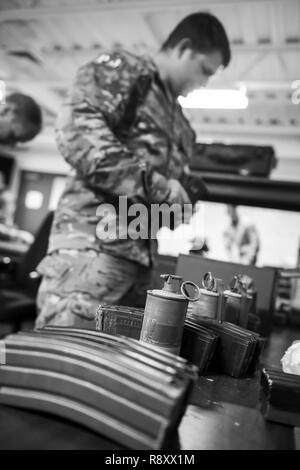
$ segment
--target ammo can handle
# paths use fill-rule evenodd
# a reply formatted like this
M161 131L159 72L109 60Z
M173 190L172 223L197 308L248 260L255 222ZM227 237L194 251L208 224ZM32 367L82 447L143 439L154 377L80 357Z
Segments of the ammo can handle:
M191 281L186 281L182 283L181 288L181 292L184 297L188 300L194 302L200 299L201 294L200 287L199 289L198 285ZM191 298L188 294L186 290L186 286L189 285L190 285L194 287L197 294L194 298Z
M211 272L208 272L204 274L202 281L202 285L204 289L216 292L216 279L213 277Z

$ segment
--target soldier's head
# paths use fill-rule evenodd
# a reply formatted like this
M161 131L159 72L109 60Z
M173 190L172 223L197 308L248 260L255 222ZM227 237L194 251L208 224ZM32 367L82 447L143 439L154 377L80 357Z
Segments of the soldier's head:
M14 93L6 97L6 102L0 105L0 144L13 145L19 142L25 142L32 139L41 131L42 125L42 114L39 105L29 96L19 93Z
M218 69L225 67L229 64L231 55L229 41L224 28L220 21L215 17L208 13L196 13L190 15L185 18L176 26L162 46L160 52L166 56L166 72L165 77L168 81L173 91L176 95L184 95L193 90L205 86L209 78L216 73Z

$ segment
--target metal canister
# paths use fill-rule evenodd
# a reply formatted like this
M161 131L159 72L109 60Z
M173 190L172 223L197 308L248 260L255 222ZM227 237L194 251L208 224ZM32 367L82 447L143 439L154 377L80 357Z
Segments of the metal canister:
M197 300L200 296L199 287L190 281L182 282L182 277L168 274L164 274L160 276L164 281L164 285L163 289L148 290L140 339L140 341L149 343L159 347L170 353L179 354L188 304L189 301ZM187 285L193 286L197 293L193 298L189 296L186 289Z
M197 302L189 303L187 316L196 317L201 317L213 319L217 319L218 308L219 294L216 292L210 291L206 289L200 289L201 294L200 298Z
M216 279L212 276L211 272L207 272L203 277L202 282L202 287L200 290L200 298L196 301L189 303L188 307L187 316L194 320L198 317L201 317L213 319L217 319L218 315L218 309L219 305L220 295L217 291Z
M249 311L253 314L256 314L257 293L257 291L253 278L245 274L240 274L242 275L239 275L240 282L241 282L243 287L246 291L249 296L251 296L252 299Z
M252 302L252 296L247 293L242 284L240 280L240 276L234 276L234 277L230 284L230 290L223 291L226 298L226 304L222 320L233 323L247 329L249 312Z

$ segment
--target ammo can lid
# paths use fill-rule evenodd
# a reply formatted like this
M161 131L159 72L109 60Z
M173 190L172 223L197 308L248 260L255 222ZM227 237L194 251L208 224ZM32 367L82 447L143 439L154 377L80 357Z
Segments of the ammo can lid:
M178 293L166 291L162 289L156 289L152 290L148 290L146 294L151 295L155 297L158 297L166 299L177 300L187 302L187 299L180 293Z
M239 293L233 292L230 290L225 290L224 293L225 296L230 297L240 298L243 296ZM247 299L253 299L251 298L253 297L248 294L246 295Z
M195 301L200 297L200 290L198 286L194 283L190 281L186 281L181 283L183 277L179 276L170 274L161 274L161 278L164 280L164 284L163 289L156 289L147 291L147 294L150 295L166 299L181 301L186 302L188 301L186 300ZM194 299L190 297L186 290L186 285L191 285L198 292Z
M220 293L212 291L208 289L202 288L200 288L200 293L207 296L211 296L218 297ZM201 300L201 297L200 298Z

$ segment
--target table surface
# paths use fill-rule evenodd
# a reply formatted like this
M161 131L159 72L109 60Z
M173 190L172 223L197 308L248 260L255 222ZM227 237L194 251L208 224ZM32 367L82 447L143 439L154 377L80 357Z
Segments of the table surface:
M236 379L222 375L207 375L199 378L194 388L185 413L178 429L178 433L174 441L174 448L185 450L215 450L244 449L289 450L295 448L295 433L292 427L265 421L260 411L259 405L260 373L258 369L253 377L242 379ZM2 406L0 406L0 449L87 449L120 450L125 448L120 445L84 428L70 422L49 415ZM280 359L289 345L296 339L300 339L300 328L284 328L274 327L263 356L262 364L274 367L280 367Z

